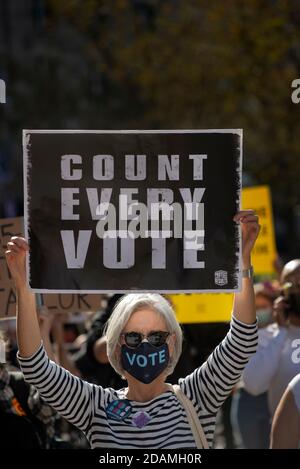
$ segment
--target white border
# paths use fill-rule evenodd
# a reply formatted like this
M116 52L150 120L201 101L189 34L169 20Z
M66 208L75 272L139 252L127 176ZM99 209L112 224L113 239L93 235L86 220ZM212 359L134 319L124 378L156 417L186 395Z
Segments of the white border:
M240 147L239 156L240 154L239 162L239 166L237 170L239 174L240 180L240 188L238 194L238 210L241 211L242 207L242 197L243 179L242 181L243 174L242 170L243 166L243 132L241 129L240 138ZM238 226L239 242L239 253L237 265L238 269L238 288L236 292L241 292L242 290L242 233L241 226L240 222Z
M28 187L27 183L28 173L28 156L27 145L30 143L30 134L81 134L85 133L100 134L164 134L205 133L226 133L240 135L240 155L238 168L240 180L240 188L238 194L238 202L239 210L241 210L242 176L243 150L243 129L205 129L197 130L193 129L163 130L67 130L56 130L52 129L48 130L23 129L23 173L24 185L24 233L25 237L29 242L28 207ZM29 265L30 251L26 257L26 279L28 289L34 293L75 294L75 293L88 294L113 293L142 293L147 292L152 293L157 292L170 294L191 293L213 293L217 294L228 293L237 293L241 291L242 287L242 279L241 275L242 267L242 260L241 256L242 250L241 227L239 224L239 254L237 263L238 273L238 285L237 289L225 289L219 290L215 289L201 290L151 290L147 289L111 290L71 290L43 289L31 288L29 283L30 275Z
M68 129L64 130L58 130L52 129L48 130L44 129L39 130L31 129L24 129L22 134L38 134L42 133L51 134L55 133L60 134L86 133L103 134L139 134L143 133L144 134L148 133L150 134L169 133L173 134L188 133L229 133L236 134L242 136L243 132L243 129L207 129L195 130L191 129L167 130L137 130L139 129L126 130L73 130Z
M28 288L31 292L36 293L47 294L51 293L56 294L90 294L113 293L111 294L118 293L124 293L122 294L131 293L159 293L174 294L193 293L197 294L204 293L212 293L216 294L229 293L237 293L241 290L223 289L225 290L166 290L158 289L160 290L141 289L137 290L133 289L125 290L107 290L109 289L101 290L60 290L54 289L56 290L40 289L32 288L28 284Z
M28 155L27 146L29 142L30 138L30 134L31 132L23 130L23 136L22 140L23 150L23 182L24 198L23 202L24 206L24 234L25 238L29 243L28 215L28 186L27 182L28 176ZM29 267L29 263L30 251L26 256L26 282L28 290L35 291L31 287L29 283L30 273Z

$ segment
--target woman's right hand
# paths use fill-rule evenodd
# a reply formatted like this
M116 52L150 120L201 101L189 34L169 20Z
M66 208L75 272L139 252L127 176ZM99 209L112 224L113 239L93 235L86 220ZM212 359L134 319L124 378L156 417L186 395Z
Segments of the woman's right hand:
M26 269L25 267L26 251L29 251L29 247L27 242L24 238L20 237L13 236L7 244L7 249L5 252L6 260L12 277L14 281L17 289L26 286Z

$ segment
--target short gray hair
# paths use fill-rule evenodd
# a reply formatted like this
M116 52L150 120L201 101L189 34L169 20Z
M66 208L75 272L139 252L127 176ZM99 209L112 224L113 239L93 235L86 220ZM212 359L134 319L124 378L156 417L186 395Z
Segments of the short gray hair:
M116 349L119 342L120 336L132 314L141 309L146 308L154 311L160 315L165 321L168 330L171 334L175 334L174 350L166 371L167 375L172 374L181 354L182 348L182 330L177 320L173 309L170 303L161 294L147 293L138 293L140 294L131 293L123 296L117 303L105 327L105 333L107 341L107 353L110 363L117 373L123 376L124 372L121 364L119 355L116 354Z

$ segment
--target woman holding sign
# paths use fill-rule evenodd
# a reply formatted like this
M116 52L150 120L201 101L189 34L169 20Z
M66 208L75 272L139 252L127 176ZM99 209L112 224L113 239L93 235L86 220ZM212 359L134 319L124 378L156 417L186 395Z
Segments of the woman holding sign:
M90 384L78 378L48 359L41 340L40 331L36 315L35 298L26 286L25 259L28 244L24 238L13 237L7 246L6 259L16 285L18 302L17 324L20 364L26 379L38 389L42 397L64 417L84 432L93 448L162 448L169 449L210 447L212 443L217 412L239 378L251 355L255 353L257 342L257 332L251 262L251 253L259 232L258 218L253 211L241 211L233 219L242 226L243 283L241 292L235 294L231 328L227 335L202 366L185 378L179 379L179 385L173 387L165 382L167 377L174 369L181 353L182 333L170 304L160 294L127 294L119 300L109 320L106 331L108 356L111 364L128 382L128 387L118 390Z

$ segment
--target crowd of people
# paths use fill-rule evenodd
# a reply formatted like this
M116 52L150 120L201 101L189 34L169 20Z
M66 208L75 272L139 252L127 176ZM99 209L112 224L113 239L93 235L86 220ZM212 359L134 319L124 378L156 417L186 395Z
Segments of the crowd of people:
M18 296L18 342L16 335L16 321L2 321L2 340L6 340L6 363L0 363L0 423L3 445L7 448L85 448L94 447L129 448L147 447L162 448L195 447L195 433L190 431L189 423L178 406L181 392L193 403L203 430L202 447L220 447L218 440L222 419L226 441L222 447L250 448L300 448L300 259L291 261L284 266L278 280L253 285L251 275L244 276L242 292L235 295L231 324L193 325L178 326L169 299L157 294L104 295L98 312L83 314L53 314L44 306L36 309L34 295L23 289L24 273L20 267L28 248L24 239L15 237L8 246L7 261L17 286ZM244 217L244 234L243 257L245 272L249 270L249 257L258 233L254 230L251 241L247 238L247 221ZM124 417L116 418L116 404L123 406ZM243 215L249 218L249 227L258 225L252 214ZM15 268L13 257L19 260L19 268ZM169 425L173 427L173 437L169 437ZM247 239L249 253L245 253Z
M300 260L294 260L287 263L282 270L279 281L260 283L255 286L255 300L259 331L258 349L246 366L239 384L234 394L231 416L233 425L243 448L297 448L300 441L300 425L299 386L295 385L300 378L300 306ZM289 395L295 410L294 415L295 423L291 432L287 419L284 424L281 417L279 426L278 413L283 404L285 393L290 388ZM286 434L285 439L277 437L280 431Z

